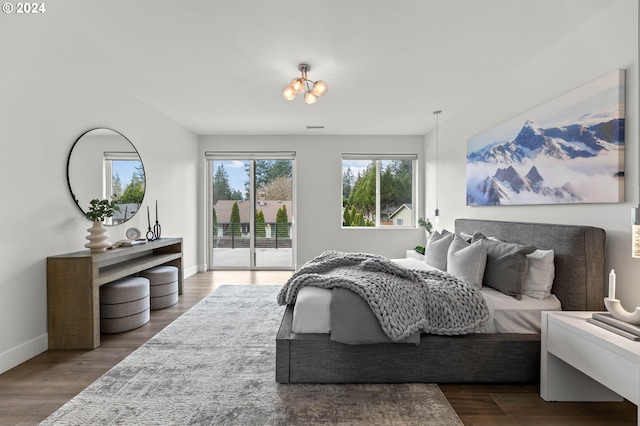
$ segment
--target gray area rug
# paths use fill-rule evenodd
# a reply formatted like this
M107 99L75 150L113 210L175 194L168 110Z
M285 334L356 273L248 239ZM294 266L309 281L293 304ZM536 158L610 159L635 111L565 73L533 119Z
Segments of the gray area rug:
M276 384L275 379L275 338L284 309L276 304L276 297L281 286L222 286L164 329L40 424L47 425L241 425L337 424L352 425L463 425L436 384L305 385L293 384Z

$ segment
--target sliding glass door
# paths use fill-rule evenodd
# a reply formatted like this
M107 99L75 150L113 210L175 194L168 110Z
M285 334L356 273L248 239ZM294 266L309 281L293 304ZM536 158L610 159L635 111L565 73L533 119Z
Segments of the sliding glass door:
M208 234L210 238L209 249L209 261L210 269L293 269L294 261L294 153L207 153L210 186L208 204L210 213Z

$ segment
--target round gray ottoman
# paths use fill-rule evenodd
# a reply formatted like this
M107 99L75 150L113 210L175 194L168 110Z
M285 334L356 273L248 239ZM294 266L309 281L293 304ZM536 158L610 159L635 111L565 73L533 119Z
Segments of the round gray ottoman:
M149 280L143 277L128 277L100 286L100 321L102 333L119 333L135 329L149 322L150 316L150 287Z
M151 310L157 310L169 307L178 302L178 268L174 266L168 266L162 265L138 273L142 277L148 278L150 285L150 306Z

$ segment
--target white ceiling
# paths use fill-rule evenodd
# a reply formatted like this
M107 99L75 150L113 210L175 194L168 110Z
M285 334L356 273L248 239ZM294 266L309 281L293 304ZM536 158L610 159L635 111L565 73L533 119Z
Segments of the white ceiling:
M394 134L423 135L435 126L433 111L442 108L441 122L474 100L495 84L608 6L613 0L321 0L313 1L265 0L111 0L105 1L69 0L47 3L46 24L34 25L34 17L24 17L50 46L88 70L109 81L199 135L293 135L308 134L349 135ZM308 106L300 97L290 102L281 97L282 88L296 75L299 62L311 64L310 79L327 81L329 94ZM307 130L304 125L325 125L324 130Z

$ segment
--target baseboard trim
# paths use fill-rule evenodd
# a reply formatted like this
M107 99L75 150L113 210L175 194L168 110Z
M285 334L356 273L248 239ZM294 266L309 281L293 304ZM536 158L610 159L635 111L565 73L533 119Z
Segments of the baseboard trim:
M8 350L0 354L0 374L1 374L30 359L48 350L48 334L46 333L39 336L16 347Z
M197 265L189 268L185 268L183 272L184 277L185 279L197 273L198 272L200 272L199 268Z

